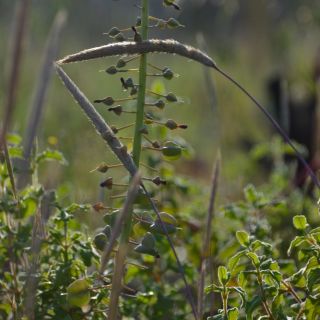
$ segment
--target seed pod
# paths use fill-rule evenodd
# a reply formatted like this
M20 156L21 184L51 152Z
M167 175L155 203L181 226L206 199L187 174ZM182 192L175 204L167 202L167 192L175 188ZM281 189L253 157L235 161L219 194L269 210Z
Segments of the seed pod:
M168 234L170 234L175 233L177 229L174 225L163 222L163 224L163 225L161 223L160 220L156 220L150 227L150 231L162 234L166 234L163 227L164 225Z
M117 127L113 126L111 126L111 130L112 130L114 134L117 134L119 131Z
M121 105L117 105L117 106L109 108L108 111L112 111L113 112L117 115L119 116L121 115L123 110Z
M114 27L110 29L108 33L108 34L110 37L114 37L121 32L120 31L117 27L116 27Z
M167 22L165 20L161 19L159 19L156 25L159 29L165 29L167 24Z
M142 18L138 16L136 20L136 24L134 25L138 26L141 26L142 20L140 19Z
M184 26L180 24L178 20L177 22L177 20L173 18L169 18L166 23L168 27L169 28L173 29L175 28L182 27Z
M137 252L150 255L157 257L159 257L159 253L155 250L155 239L153 235L149 232L143 237L142 241L141 239L141 244L140 244L136 247L133 249Z
M125 67L127 63L124 59L120 58L117 63L116 66L117 68L121 68Z
M103 229L102 232L106 235L108 239L110 239L112 231L111 228L111 226L107 224Z
M127 88L133 88L134 87L134 83L132 78L131 77L129 78L125 81Z
M132 30L134 31L134 41L137 42L142 42L142 38L140 34L139 34L134 26L132 26Z
M154 105L158 108L160 109L164 109L165 107L165 102L162 100L160 99L156 101Z
M93 242L96 248L101 251L104 250L106 244L108 240L107 235L105 233L101 232L102 233L97 234L94 238Z
M110 177L108 178L104 181L101 184L100 182L100 187L104 187L111 190L113 185L113 179L114 178Z
M169 93L166 95L166 99L170 102L177 102L177 98L175 94L171 93Z
M120 212L120 210L116 209L118 210L114 210L110 213L105 214L103 217L103 221L107 224L113 226L115 222L117 217Z
M154 141L153 143L152 141L152 146L157 149L159 149L161 146L159 142L158 141Z
M94 103L103 103L109 106L113 105L114 101L115 100L111 97L107 97L103 99L94 100Z
M149 133L148 129L146 125L143 125L142 128L140 128L139 132L143 134L148 134Z
M136 86L134 86L131 90L130 95L132 96L137 94L138 90Z
M116 67L114 66L110 66L110 67L106 69L106 73L111 74L109 75L113 75L117 73L118 71Z
M115 40L118 42L122 42L127 40L124 35L120 32L121 33L119 33L115 36Z
M182 153L181 147L174 143L175 142L167 141L164 146L161 150L163 155L170 160L176 160L180 158Z
M97 212L104 211L106 208L102 202L99 202L91 206L93 207L93 209Z
M108 164L104 162L101 163L93 170L91 172L97 171L103 173L107 172L109 168Z
M158 177L153 178L152 181L155 185L159 186L160 185L166 185L166 181L162 179L158 176Z
M165 123L165 125L168 129L173 130L178 128L178 125L174 120L170 119Z
M168 80L171 80L173 78L174 74L170 68L165 68L162 72L164 78Z

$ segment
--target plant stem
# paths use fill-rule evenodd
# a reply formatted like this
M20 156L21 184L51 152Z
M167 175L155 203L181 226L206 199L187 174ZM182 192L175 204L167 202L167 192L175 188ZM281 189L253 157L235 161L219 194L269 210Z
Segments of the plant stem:
M139 87L137 105L136 123L135 130L133 148L133 159L136 166L139 167L141 148L142 133L140 131L141 127L143 126L144 114L145 95L146 89L146 83L147 61L147 54L142 54L140 58L139 77ZM142 0L142 6L141 19L142 17L141 35L143 40L147 40L148 32L148 0Z

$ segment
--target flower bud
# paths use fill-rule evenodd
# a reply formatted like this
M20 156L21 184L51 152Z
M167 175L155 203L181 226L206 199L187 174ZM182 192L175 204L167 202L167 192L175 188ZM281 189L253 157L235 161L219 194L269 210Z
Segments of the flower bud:
M165 68L162 72L164 78L168 80L171 80L173 78L174 74L170 68Z
M158 108L160 109L164 109L165 108L165 104L163 100L160 99L156 101L154 105Z
M170 94L169 92L166 96L167 101L172 102L177 102L177 98L176 95L170 92Z
M110 177L108 178L104 181L101 184L100 182L100 187L104 187L111 190L113 185L113 179L114 178Z
M108 34L110 37L114 37L120 33L120 30L116 27L114 27L110 29L108 33Z
M166 23L168 27L169 28L173 29L175 28L182 27L184 26L180 24L176 19L172 18L168 19Z
M119 33L115 36L115 40L119 42L127 41L126 40L126 39L122 33Z
M171 130L177 129L178 127L178 125L174 120L170 119L165 123L165 126Z
M110 66L110 67L106 69L106 73L111 74L109 75L113 75L117 73L118 71L116 67L114 66Z
M108 111L112 111L113 112L118 116L119 116L121 115L123 110L121 105L117 105L117 106L109 108Z
M124 59L120 58L117 63L116 66L117 68L121 68L125 67L127 63Z

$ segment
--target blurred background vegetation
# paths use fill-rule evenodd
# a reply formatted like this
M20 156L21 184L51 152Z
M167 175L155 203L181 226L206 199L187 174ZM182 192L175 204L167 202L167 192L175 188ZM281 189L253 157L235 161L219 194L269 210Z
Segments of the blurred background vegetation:
M234 76L265 105L272 107L267 95L267 81L272 75L281 72L289 79L290 87L295 95L302 97L311 90L314 63L320 46L320 2L311 0L197 0L180 1L182 10L178 11L163 7L162 1L150 0L150 14L167 19L173 16L186 27L182 29L160 31L151 30L150 37L173 38L197 47L197 35L201 32L206 40L209 54L220 65ZM269 141L273 133L265 119L240 92L214 73L210 75L214 81L217 103L213 106L207 89L202 65L176 57L167 57L163 55L154 55L151 62L160 66L168 65L181 76L170 81L162 80L166 90L175 92L185 103L166 107L165 115L189 126L188 130L179 133L189 142L195 153L185 163L182 159L175 163L178 172L190 175L205 185L209 184L213 160L220 147L222 155L223 176L221 183L223 196L229 199L237 197L241 189L250 181L263 184L264 177L249 158L249 152L256 143ZM104 34L113 26L125 28L134 24L139 11L135 6L138 1L126 0L89 0L85 1L59 0L53 1L33 0L24 49L22 71L18 92L18 98L11 131L23 134L24 129L46 39L55 15L61 8L68 12L68 20L61 39L60 57L83 49L108 43L110 39ZM114 162L115 160L54 74L47 99L45 114L38 136L39 149L49 146L63 152L69 163L65 168L51 163L42 168L41 181L48 187L55 187L58 183L63 185L72 199L84 202L94 202L98 199L101 176L88 172L103 161ZM107 96L121 97L126 95L121 91L120 82L100 71L117 61L113 59L100 59L99 61L80 63L68 66L65 69L91 101ZM5 67L10 53L9 43L14 13L15 1L0 0L0 64ZM6 90L6 67L0 79L0 103L3 104ZM103 106L97 107L110 124L119 120Z

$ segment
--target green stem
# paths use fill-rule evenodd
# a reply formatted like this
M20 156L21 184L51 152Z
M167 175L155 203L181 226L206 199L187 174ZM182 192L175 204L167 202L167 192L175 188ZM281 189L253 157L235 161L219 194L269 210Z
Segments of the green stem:
M147 61L147 54L142 54L140 58L139 77L139 87L137 103L136 125L135 130L133 148L133 159L137 167L139 167L141 148L142 134L140 130L143 125L144 117L144 110L146 87L146 83ZM143 40L147 40L148 32L148 0L142 0L142 9L141 16L142 20L141 31L141 35Z
M121 280L123 276L124 266L126 258L129 239L132 227L132 211L131 209L124 224L117 255L115 261L115 267L111 293L111 301L108 319L115 320L117 316L117 309L121 287ZM133 146L133 159L136 166L139 167L140 159L142 136L140 130L143 125L144 117L145 94L146 90L147 54L142 54L140 58L139 77L139 88L137 102L137 108L134 137ZM146 41L148 34L148 0L142 0L142 10L141 15L142 19L141 32L142 39Z

